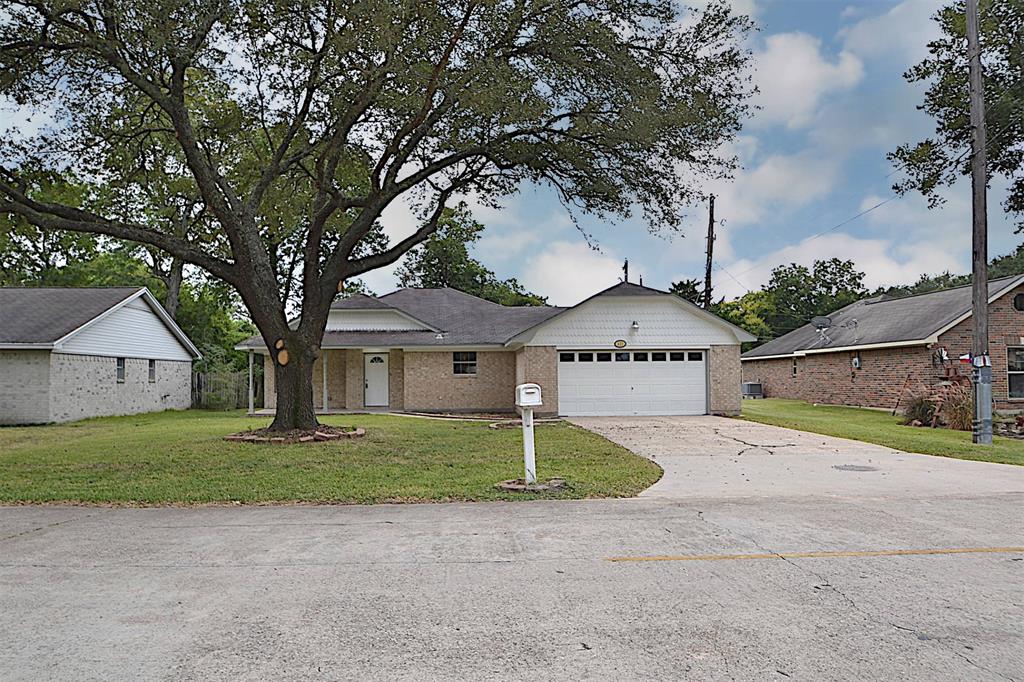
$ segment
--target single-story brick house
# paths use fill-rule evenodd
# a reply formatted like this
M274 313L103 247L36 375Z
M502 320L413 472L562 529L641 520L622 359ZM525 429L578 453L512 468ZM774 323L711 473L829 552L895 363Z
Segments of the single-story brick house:
M541 385L544 406L540 413L570 415L630 415L737 414L740 406L740 344L755 338L741 329L669 293L630 283L620 283L572 307L507 307L452 289L402 289L378 298L358 295L336 301L332 306L320 354L314 369L314 398L318 410L382 409L415 412L513 412L515 385L528 381ZM251 338L237 347L264 356L268 408L273 408L273 358L260 337Z
M169 409L185 409L191 405L191 362L201 354L147 289L136 287L108 288L0 288L0 425L62 422L98 416L131 414Z
M830 326L820 333L811 323L743 354L742 371L744 382L760 382L767 397L792 398L817 403L851 405L893 409L905 387L932 386L970 375L970 367L959 362L957 358L972 351L972 291L970 286L899 298L875 297L858 301L830 315ZM1016 412L1024 409L1024 275L989 282L989 333L995 410Z

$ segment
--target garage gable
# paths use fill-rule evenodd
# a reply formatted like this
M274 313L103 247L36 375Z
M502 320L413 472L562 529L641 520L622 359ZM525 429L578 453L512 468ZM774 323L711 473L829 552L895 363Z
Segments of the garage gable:
M516 337L511 341L528 345L555 346L561 348L611 348L616 346L631 348L708 348L715 345L730 345L755 339L750 334L674 295L633 285L627 290L621 290L621 284L564 312Z

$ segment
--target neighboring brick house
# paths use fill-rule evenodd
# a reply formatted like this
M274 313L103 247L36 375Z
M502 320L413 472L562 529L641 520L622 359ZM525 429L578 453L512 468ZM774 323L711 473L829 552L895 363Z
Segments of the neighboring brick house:
M570 308L502 306L452 289L403 289L377 298L359 294L333 303L319 357L314 368L314 400L318 410L382 410L437 413L508 412L514 411L514 387L525 382L541 385L544 406L538 413L570 415L610 415L737 414L740 406L740 343L755 340L750 334L670 293L622 282ZM237 347L264 356L267 407L274 409L274 357L257 336Z
M793 398L818 403L893 408L905 389L936 385L970 375L970 366L959 363L959 357L972 352L971 286L899 298L876 297L859 301L830 315L830 326L820 332L809 324L742 355L743 381L760 382L767 397ZM1024 275L990 281L989 332L995 410L1015 412L1024 410Z
M109 288L0 288L0 425L62 422L91 417L188 408L191 403L191 362L201 354L147 289L135 287Z

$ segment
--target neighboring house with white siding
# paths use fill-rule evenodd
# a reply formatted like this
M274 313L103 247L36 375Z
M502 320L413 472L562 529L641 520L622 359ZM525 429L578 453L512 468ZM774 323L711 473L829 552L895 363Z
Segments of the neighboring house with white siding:
M523 382L537 383L542 387L543 413L567 415L641 415L738 414L740 407L740 343L755 340L749 333L670 293L622 282L570 308L502 306L452 289L402 289L378 298L362 295L337 300L332 306L313 377L314 400L319 410L358 410L370 408L416 412L511 412L514 408L514 387ZM267 407L272 409L275 351L268 350L260 337L253 337L236 347L264 357Z
M83 418L189 408L191 401L191 362L201 356L196 348L147 289L135 287L105 288L0 288L0 425L64 422Z

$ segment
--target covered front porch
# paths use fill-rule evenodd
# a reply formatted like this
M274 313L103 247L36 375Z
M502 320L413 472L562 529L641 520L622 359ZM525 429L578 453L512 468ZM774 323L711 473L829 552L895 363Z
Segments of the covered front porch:
M399 411L404 410L403 379L404 352L400 349L323 349L314 364L312 381L316 414L336 414ZM269 354L249 349L249 388L248 413L255 416L274 415L276 402L273 359ZM265 406L259 410L255 409L254 379L255 362L264 362L265 392Z

